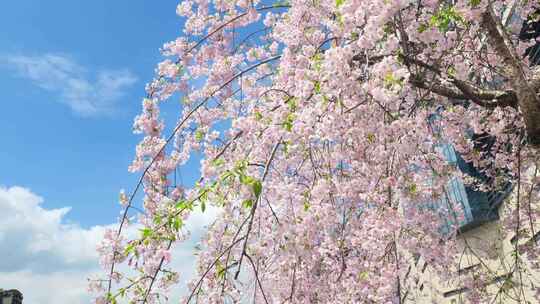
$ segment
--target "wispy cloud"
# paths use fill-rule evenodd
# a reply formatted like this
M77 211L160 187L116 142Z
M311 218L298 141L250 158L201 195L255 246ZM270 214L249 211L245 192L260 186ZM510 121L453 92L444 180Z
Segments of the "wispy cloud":
M18 55L3 56L2 62L15 70L20 77L27 79L35 85L45 90L58 94L58 101L67 105L76 113L85 116L107 115L114 112L117 102L125 95L127 90L137 81L136 76L127 69L113 70L103 69L95 71L90 71L76 62L68 56L55 54L45 54L36 56Z

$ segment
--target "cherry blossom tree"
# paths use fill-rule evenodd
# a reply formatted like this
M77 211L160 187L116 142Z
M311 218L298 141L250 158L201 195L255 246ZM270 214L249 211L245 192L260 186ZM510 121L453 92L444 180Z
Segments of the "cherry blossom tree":
M532 240L539 215L540 72L524 54L537 41L518 37L524 21L536 18L536 1L464 0L297 0L278 2L235 0L183 0L176 13L186 19L182 35L161 49L166 59L157 66L155 80L148 84L140 115L135 118L134 131L143 135L130 170L142 175L132 194L120 194L124 212L117 230L108 232L99 248L106 274L90 282L98 303L115 303L125 297L134 303L166 302L167 292L178 286L180 274L170 266L171 250L189 235L183 223L195 212L204 212L210 205L220 213L201 242L197 265L198 273L182 303L239 303L247 299L260 303L415 303L406 294L413 286L405 274L413 256L421 256L442 280L450 279L447 269L456 262L460 212L458 204L450 199L447 207L428 207L446 195L449 180L458 177L472 186L494 191L511 182L515 202L501 220L505 233L514 233L518 240ZM510 275L521 279L511 289L537 288L537 283L528 278L521 259L538 260L538 248L534 241L515 247L515 259ZM185 188L176 183L176 170L198 154L202 174L195 186ZM442 148L447 143L486 177L481 183L446 160ZM483 291L479 277L465 278L471 302L494 298ZM181 99L179 120L169 123L159 116L163 103L176 103ZM124 233L129 225L142 227L137 238L128 238ZM136 207L135 194L143 190L142 208ZM515 299L527 300L525 291L512 293ZM132 269L125 273L118 264Z

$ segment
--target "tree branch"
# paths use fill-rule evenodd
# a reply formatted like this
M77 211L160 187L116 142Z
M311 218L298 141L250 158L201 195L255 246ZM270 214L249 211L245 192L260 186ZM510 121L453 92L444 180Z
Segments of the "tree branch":
M500 21L495 15L490 4L482 16L482 24L485 29L488 40L498 55L502 57L504 64L511 76L511 82L516 93L517 101L523 117L526 128L529 143L536 147L540 147L540 101L534 88L529 82L523 70L522 62L511 41L507 36Z
M244 256L246 253L248 239L251 231L257 207L263 193L260 193L258 197L255 201L251 210L250 215L250 219L245 237L241 256L240 257L238 268L236 273L233 279L237 280L240 273L242 261ZM277 149L281 143L281 139L279 139L272 149L271 154L269 158L266 163L263 175L261 179L261 183L263 183L269 171L269 167L273 160L275 156Z
M449 80L454 86L446 85L439 81L434 80L430 83L426 79L419 75L411 75L409 82L412 85L419 88L427 90L439 95L454 99L469 100L480 106L487 108L504 107L508 106L516 108L518 103L516 93L511 90L501 91L503 90L486 90L464 81L453 78Z

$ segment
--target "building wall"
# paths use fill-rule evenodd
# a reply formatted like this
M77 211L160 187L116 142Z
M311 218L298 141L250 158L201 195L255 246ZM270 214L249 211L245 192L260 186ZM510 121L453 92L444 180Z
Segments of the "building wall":
M539 256L534 257L526 252L525 245L531 246L540 255L540 218L532 223L532 228L527 224L528 231L523 232L526 236L517 241L515 239L515 231L506 231L503 227L503 219L517 206L517 192L515 188L512 194L504 201L498 211L500 220L491 221L457 235L457 250L460 254L455 259L455 265L448 267L445 271L446 278L443 279L441 274L436 272L422 257L415 257L402 252L402 256L411 261L406 273L401 278L401 294L404 303L440 303L445 304L474 303L475 292L479 292L483 299L489 299L487 303L540 303L540 270L532 264L540 264ZM519 16L520 2L516 0L509 0L503 8L503 22L517 38L523 23ZM538 206L540 202L534 201L532 205ZM514 271L517 264L519 271Z
M538 268L534 268L531 262L538 261L530 258L524 249L523 244L533 245L534 250L540 250L540 234L537 232L535 236L529 235L516 244L514 232L505 232L502 226L502 219L491 222L485 223L480 226L458 235L457 244L459 254L455 260L455 265L450 267L446 271L450 278L444 280L421 258L411 257L412 263L403 283L405 287L402 296L406 303L440 303L444 304L473 303L474 294L468 287L467 281L471 280L476 285L474 289L480 292L482 296L490 299L489 303L540 303L540 293L535 293L535 286L540 291L540 272ZM499 210L500 219L516 204L515 192L505 201ZM534 224L534 230L540 232L540 220ZM519 265L519 271L513 272L515 265ZM517 250L518 254L512 254Z

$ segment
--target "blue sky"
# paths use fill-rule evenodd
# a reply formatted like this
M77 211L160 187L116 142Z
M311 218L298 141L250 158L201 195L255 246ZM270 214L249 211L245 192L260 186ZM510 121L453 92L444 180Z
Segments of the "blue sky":
M139 112L145 84L151 79L155 66L162 58L158 50L164 42L175 39L180 33L182 21L174 12L179 1L167 0L153 1L147 0L115 1L105 0L83 1L58 1L21 0L4 2L0 20L0 80L3 96L0 124L0 186L22 185L47 198L43 206L54 208L68 205L73 207L68 218L85 226L110 223L118 214L117 196L120 188L132 189L136 176L127 172L127 168L134 154L134 147L140 137L131 133L132 118ZM58 84L66 77L58 79L56 84L47 84L49 71L37 79L27 76L13 61L13 57L25 60L26 67L57 57L68 60L82 71L73 72L69 77L85 80L97 90L100 75L107 72L128 74L128 81L118 89L119 96L101 112L94 114L74 109L65 99L73 98L74 93ZM10 63L5 63L7 57L12 59Z
M164 43L174 39L181 34L182 19L175 14L178 0L95 0L91 1L73 0L21 0L3 2L0 18L0 85L2 92L0 120L0 229L0 288L17 288L23 292L26 304L69 303L88 303L89 297L85 291L86 277L99 272L94 248L105 228L113 226L121 209L116 200L120 189L132 190L139 175L128 173L127 169L134 155L134 147L141 137L131 132L133 118L139 113L146 83L152 79L157 63L162 60L159 49ZM192 249L195 239L177 249L177 268L190 276L193 266ZM200 235L204 225L214 216L211 209L208 215L197 215L191 224L195 236ZM197 159L181 171L184 183L189 184L198 176ZM172 103L163 114L170 119L179 112Z

